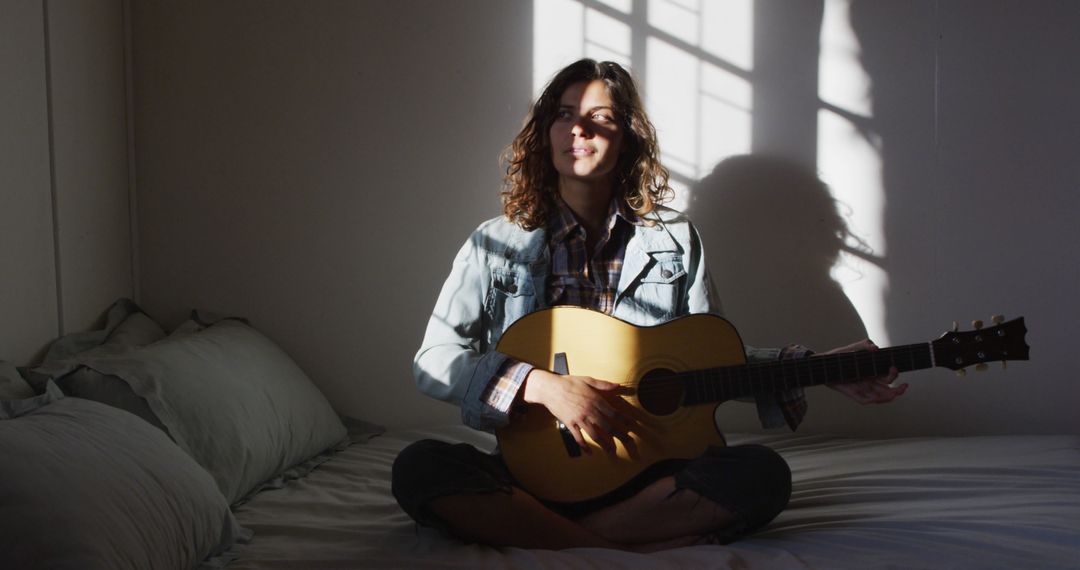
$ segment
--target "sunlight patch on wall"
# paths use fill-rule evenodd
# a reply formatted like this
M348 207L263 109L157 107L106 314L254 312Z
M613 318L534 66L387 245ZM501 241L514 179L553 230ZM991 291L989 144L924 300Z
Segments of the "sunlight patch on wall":
M868 336L884 347L890 342L885 326L884 299L888 286L888 276L882 264L886 251L883 222L885 205L879 137L859 128L844 113L865 118L872 117L870 81L859 61L859 45L850 24L850 0L826 0L822 26L819 71L819 97L825 105L818 113L818 160L819 174L838 202L852 234L846 241L847 251L842 252L832 271L833 278L839 283L866 325Z
M753 46L754 36L753 31L754 5L752 0L736 0L720 2L707 1L702 3L702 16L703 30L701 46L706 53L723 60L735 67L749 71L753 65Z
M614 60L627 66L639 81L648 111L658 131L663 161L670 170L677 197L671 206L684 210L690 200L690 187L727 157L752 151L754 83L754 0L540 0L534 3L534 96L560 68L582 57ZM883 219L885 205L881 174L880 143L873 134L858 129L860 118L871 118L870 82L859 62L859 46L848 17L851 0L826 0L820 37L818 135L818 171L839 203L851 232L832 274L863 319L873 340L884 345L890 341L884 327L884 299L889 282L881 262L885 254Z
M560 68L582 57L616 61L628 67L638 80L648 111L658 131L664 163L672 173L672 185L676 190L676 199L670 206L683 210L689 202L690 186L707 173L726 156L750 152L752 127L752 86L748 78L753 55L753 0L729 0L722 2L697 0L545 0L534 3L534 97Z
M631 68L631 29L624 17L630 10L630 0L620 2L613 0L587 2L591 7L578 0L545 0L534 4L533 97L537 97L548 81L563 67L583 57L614 61Z

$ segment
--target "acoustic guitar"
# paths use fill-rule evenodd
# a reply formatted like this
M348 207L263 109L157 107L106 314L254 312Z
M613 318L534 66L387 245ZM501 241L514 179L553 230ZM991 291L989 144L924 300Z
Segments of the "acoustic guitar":
M723 401L827 383L844 383L886 375L893 365L902 372L941 366L962 372L970 365L985 367L987 362L1029 359L1023 317L1007 321L995 316L995 326L962 332L954 330L931 342L866 351L814 356L804 359L747 364L743 344L734 326L722 317L706 314L688 315L654 327L638 327L593 310L576 307L556 307L531 313L510 325L497 345L497 350L532 365L558 373L588 376L621 384L620 397L639 422L629 435L616 440L616 453L607 453L585 435L592 452L586 454L566 428L541 405L524 404L514 410L508 425L495 431L506 466L528 492L542 499L560 502L576 502L600 497L627 483L651 465L665 460L697 457L711 445L726 445L715 421L716 408Z

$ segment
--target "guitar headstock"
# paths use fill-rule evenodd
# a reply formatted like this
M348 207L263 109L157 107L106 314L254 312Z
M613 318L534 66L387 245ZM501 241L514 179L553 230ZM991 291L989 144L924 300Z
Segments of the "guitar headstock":
M984 329L980 320L973 323L974 330L966 331L957 331L954 323L954 330L946 333L931 343L936 365L962 372L965 367L973 365L985 367L985 363L999 361L1006 362L1012 360L1029 360L1029 347L1024 339L1027 330L1022 317L1005 322L1002 317L996 315L993 319L995 325Z

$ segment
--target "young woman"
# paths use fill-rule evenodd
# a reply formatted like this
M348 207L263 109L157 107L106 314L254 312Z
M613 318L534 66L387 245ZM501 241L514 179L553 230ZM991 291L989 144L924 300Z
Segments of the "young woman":
M616 439L632 430L635 422L616 403L616 385L599 378L555 374L515 360L494 350L502 334L513 321L537 309L558 305L576 305L598 310L633 324L647 327L690 313L719 313L720 306L706 270L699 236L687 217L660 204L672 196L666 169L660 164L656 136L631 77L619 64L582 59L560 71L546 87L509 150L503 216L481 224L458 253L438 299L413 367L419 389L433 397L460 405L465 424L488 431L507 424L511 408L520 401L543 406L584 446L587 437L613 453ZM767 524L786 506L791 490L790 471L781 456L761 445L712 448L694 460L667 462L648 472L648 476L597 501L559 505L539 500L518 487L498 455L487 455L468 445L423 440L403 450L393 465L393 493L405 511L421 524L438 527L461 538L497 546L560 548L597 546L649 551L700 542L727 542ZM759 414L765 426L798 425L806 408L801 392L758 399ZM906 386L891 387L895 369L886 377L835 387L862 403L889 401L903 393ZM803 357L808 351L794 345L783 349L746 349L750 361ZM865 341L835 350L874 349Z

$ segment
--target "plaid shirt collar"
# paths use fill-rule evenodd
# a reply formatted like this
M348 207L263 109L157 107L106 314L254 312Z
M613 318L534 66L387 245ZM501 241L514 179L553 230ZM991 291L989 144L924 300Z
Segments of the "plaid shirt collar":
M573 212L563 199L556 194L555 199L556 208L555 215L551 217L548 226L549 243L555 244L564 242L566 238L582 226ZM613 230L619 218L633 225L644 225L644 220L639 216L621 199L613 199L609 205L606 227L609 233Z

